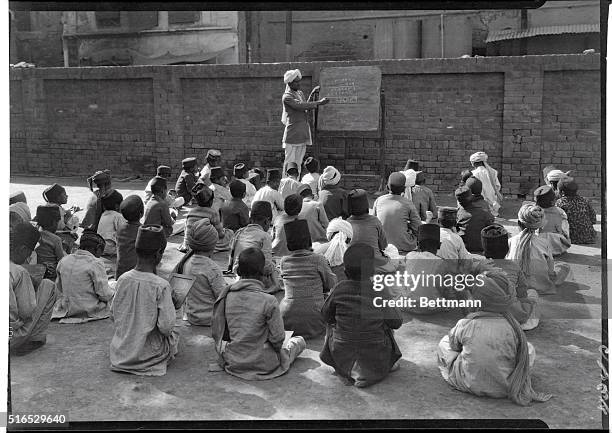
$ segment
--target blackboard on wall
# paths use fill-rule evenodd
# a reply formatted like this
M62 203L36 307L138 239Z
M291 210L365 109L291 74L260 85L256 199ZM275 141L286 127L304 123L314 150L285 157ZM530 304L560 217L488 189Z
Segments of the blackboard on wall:
M378 131L380 127L380 111L381 69L376 66L353 66L351 67L338 67L322 68L320 72L320 98L326 97L331 100L327 105L321 106L318 111L317 130L322 131Z

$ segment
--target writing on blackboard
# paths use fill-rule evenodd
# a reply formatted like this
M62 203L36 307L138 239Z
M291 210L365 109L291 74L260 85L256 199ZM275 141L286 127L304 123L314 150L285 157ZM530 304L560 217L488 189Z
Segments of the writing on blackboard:
M356 92L355 80L348 78L340 78L329 81L328 98L332 104L354 104L358 103Z

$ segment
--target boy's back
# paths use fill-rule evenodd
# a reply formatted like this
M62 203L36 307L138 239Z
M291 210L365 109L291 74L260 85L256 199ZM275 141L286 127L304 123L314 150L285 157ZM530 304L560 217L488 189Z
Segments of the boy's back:
M587 244L595 242L596 236L595 230L592 225L597 223L596 214L589 201L579 195L571 197L565 195L557 200L556 205L560 208L565 211L569 224L571 242L578 244Z
M233 198L221 208L222 220L223 226L232 230L235 231L248 225L249 217L249 209L242 199Z
M416 208L420 217L422 221L426 220L427 216L426 212L431 211L435 216L437 212L437 208L433 192L429 188L424 185L416 185L412 187L412 202Z
M124 273L134 268L136 264L137 258L135 248L135 243L139 228L141 224L138 221L134 222L130 222L123 220L119 225L117 231L117 262L115 278L116 280Z
M104 253L106 255L116 255L117 235L117 230L121 222L125 221L121 213L113 210L105 210L102 214L98 226L98 234L104 238L106 242Z

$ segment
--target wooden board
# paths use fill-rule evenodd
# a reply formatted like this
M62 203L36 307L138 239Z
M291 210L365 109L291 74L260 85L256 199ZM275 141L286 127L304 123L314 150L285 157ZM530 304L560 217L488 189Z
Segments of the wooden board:
M327 105L321 106L318 110L318 131L377 131L380 127L380 111L381 69L376 66L354 66L352 67L342 67L322 68L320 74L320 98L326 97L331 100Z

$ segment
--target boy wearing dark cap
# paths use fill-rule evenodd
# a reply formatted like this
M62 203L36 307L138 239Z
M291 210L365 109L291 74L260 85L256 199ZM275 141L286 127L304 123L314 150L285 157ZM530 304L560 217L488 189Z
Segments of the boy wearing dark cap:
M248 225L249 217L249 209L243 200L246 193L246 184L240 180L236 179L231 182L229 187L232 199L221 207L221 213L223 226L235 231Z
M472 206L473 195L469 187L465 186L455 190L455 195L461 207L458 211L457 216L457 226L459 230L459 234L463 240L466 248L469 252L478 254L482 252L482 246L480 233L483 228L494 223L494 218L490 211L483 208Z
M244 163L239 163L234 166L234 178L239 181L245 185L245 195L243 200L249 210L250 208L257 190L254 184L250 182L247 178L248 172Z
M199 181L210 187L212 183L210 177L211 172L212 168L220 166L221 156L221 152L217 149L209 149L205 157L206 163L204 167L200 170Z
M289 251L287 248L286 236L284 230L284 225L287 223L298 219L298 216L302 208L302 197L296 194L291 194L284 199L284 211L278 216L274 222L272 241L272 253L273 257L282 257L288 255Z
M448 311L446 307L430 306L421 306L419 298L423 297L432 300L439 298L457 298L453 287L445 288L442 281L434 276L444 276L452 271L451 267L441 258L436 255L440 247L440 226L436 224L426 223L418 227L418 250L407 253L405 271L410 275L424 275L420 281L414 281L410 284L397 287L393 290L393 294L403 296L416 302L413 306L406 306L405 311L414 314L432 314L437 312ZM432 276L427 280L428 275Z
M123 274L117 282L115 295L111 308L111 312L114 325L114 333L110 346L111 370L146 376L161 376L166 374L168 362L177 354L179 337L175 327L176 313L172 298L172 290L168 281L156 275L166 244L166 236L162 227L154 225L142 225L139 230L135 245L137 257L137 263L135 268Z
M269 202L272 208L273 220L285 209L283 204L284 200L278 190L280 184L281 178L280 170L276 169L269 169L267 173L267 183L265 186L258 190L254 197L253 201L265 201Z
M116 256L117 244L117 229L120 223L124 220L122 215L118 212L123 198L119 192L114 191L109 195L102 199L104 210L99 223L97 233L105 239L106 243L104 251L104 256Z
M9 350L12 355L24 355L40 347L46 343L46 330L50 321L56 298L55 284L47 279L43 279L36 289L28 272L21 266L32 253L41 236L40 232L27 221L16 225L10 232L9 251L10 255L9 268Z
M196 177L197 161L195 157L190 157L182 160L182 167L183 169L176 182L175 189L178 197L182 197L184 199L185 205L189 205L192 200L192 196L191 192L197 180Z
M121 202L120 211L125 220L119 223L117 230L117 258L115 278L117 280L124 273L135 267L137 258L135 248L135 243L137 236L139 227L141 226L140 220L144 215L144 205L142 199L136 195L130 195Z
M167 192L167 184L165 179L157 176L153 179L151 186L153 196L146 206L144 214L144 225L161 225L167 238L173 231L174 219L171 214L166 200ZM191 194L189 194L189 200L191 200Z
M248 248L256 248L261 250L265 258L265 264L263 272L263 279L267 293L272 293L281 289L281 284L279 278L278 271L272 260L272 238L268 232L270 228L272 219L272 211L270 203L266 201L254 201L251 210L249 224L245 227L240 229L235 233L230 245L230 250L228 266L228 271L236 273L238 265L238 258L241 252Z
M348 196L348 211L351 216L346 220L351 224L353 231L353 236L350 244L363 243L373 248L375 252L376 270L380 273L392 272L396 270L396 267L384 253L388 245L384 229L380 220L375 216L369 214L369 204L366 190L361 189L351 190Z
M224 173L224 170L220 167L212 167L210 173L210 181L211 183L210 188L214 193L214 200L213 207L219 212L222 206L226 203L230 201L232 197L228 187L227 189L227 178Z
M400 172L395 172L390 174L387 186L389 193L376 199L373 205L373 213L381 222L387 239L392 239L400 254L404 254L415 249L417 242L417 235L418 227L422 224L417 210L412 202L402 195L405 190L405 176Z
M421 221L426 222L433 223L437 222L437 207L433 191L424 185L426 179L424 171L417 171L415 177L415 185L411 187L411 193L412 201L418 212ZM430 213L428 218L428 212Z
M539 236L548 239L554 257L566 252L571 246L569 221L565 211L555 205L557 198L555 192L551 186L546 185L538 188L534 191L534 197L537 205L543 209L545 217L545 224L539 231Z
M578 194L578 185L574 178L569 177L559 180L558 185L557 184L560 197L555 204L566 213L568 219L571 242L575 244L591 244L595 242L596 238L596 232L592 226L597 223L596 213L588 200Z
M296 194L301 184L298 180L299 172L297 163L293 162L289 162L287 165L287 177L281 179L278 191L284 199L288 196L292 194Z
M59 299L55 306L52 319L60 319L60 323L69 323L73 324L108 318L110 314L109 303L114 295L114 291L109 286L104 264L98 260L105 248L106 242L101 236L91 230L85 229L81 236L79 243L80 248L76 252L65 257L60 261L57 267L57 273L56 286Z
M58 263L66 254L63 247L61 238L55 234L60 218L60 213L58 208L54 206L38 206L36 214L36 219L40 234L40 239L35 250L38 264L45 264L46 270L44 277L54 281L56 277L56 268Z
M304 167L307 173L302 177L301 183L309 186L313 194L314 200L318 200L318 187L320 175L319 171L320 169L319 161L311 156L306 159L304 163Z
M167 180L171 177L171 169L169 166L161 165L157 167L156 173L156 177L161 177ZM145 189L145 196L144 205L149 201L153 194L151 190L151 185L154 178L152 178L148 183Z
M327 325L324 345L319 357L324 363L333 367L337 375L345 379L348 383L360 388L367 387L381 381L391 372L399 368L398 362L402 356L393 334L393 329L400 329L403 320L395 308L381 308L376 306L375 297L382 297L380 292L373 290L370 279L374 274L374 249L364 244L352 244L346 251L343 258L347 280L339 282L333 289L324 304L321 313Z
M284 224L283 230L286 236L286 243L289 254L282 258L279 265L285 291L285 296L280 304L280 308L285 328L305 338L312 338L324 333L325 325L321 315L321 309L324 303L324 294L328 294L335 285L337 281L336 277L325 257L312 252L312 244L306 221L298 219Z
M216 301L213 308L212 334L218 356L218 365L229 374L248 380L261 380L272 379L286 373L295 359L307 347L303 337L291 337L284 346L285 335L284 326L277 299L266 292L264 271L265 263L264 254L257 248L248 248L239 253L237 270L241 280L225 288Z

